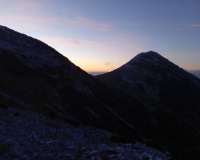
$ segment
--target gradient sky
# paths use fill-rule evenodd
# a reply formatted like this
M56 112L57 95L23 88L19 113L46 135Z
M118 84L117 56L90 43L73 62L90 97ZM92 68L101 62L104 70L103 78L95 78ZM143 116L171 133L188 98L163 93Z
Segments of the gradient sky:
M178 65L182 68L190 70L200 70L200 0L0 0L0 25L6 26L17 31L38 39L46 43L54 48L79 67L86 71L110 71L121 66L139 53L154 50Z

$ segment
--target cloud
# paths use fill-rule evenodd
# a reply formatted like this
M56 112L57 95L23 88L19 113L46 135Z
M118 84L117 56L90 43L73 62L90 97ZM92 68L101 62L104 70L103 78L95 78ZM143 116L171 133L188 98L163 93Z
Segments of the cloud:
M111 24L107 23L100 23L90 19L87 19L83 17L77 16L79 17L76 17L75 23L78 25L84 26L90 28L102 31L108 31L108 30L111 26Z
M28 24L28 22L37 23L43 23L55 21L55 18L54 17L46 18L38 18L26 16L8 16L6 17L0 17L0 20L3 21L26 21Z
M200 24L176 24L172 25L164 24L157 24L153 23L155 24L151 23L118 23L114 24L110 24L110 26L146 26L161 27L167 27L171 26L171 27L175 26L179 26L192 27L200 27Z
M54 17L46 18L39 18L24 16L19 16L17 17L18 16L12 18L13 20L22 21L30 22L35 23L47 23L52 22L56 20Z
M52 47L55 46L66 47L70 47L80 44L80 41L76 39L72 39L63 37L38 37L37 39L42 41L52 46Z
M200 24L179 24L181 25L177 25L175 26L179 26L192 27L200 27Z
M62 37L39 37L36 39L38 39L48 44L51 44L56 45L62 47L68 47L81 46L83 47L89 45L102 46L100 47L104 46L101 42L91 41L77 39Z
M76 44L79 44L80 42L80 40L76 39L75 39L72 41Z
M153 24L139 23L115 23L117 24L112 24L112 26L152 26Z
M30 0L17 0L17 5L16 3L17 8L16 6L16 12L19 12L17 13L27 10L28 12L31 8L31 10L35 10L35 12L41 9L41 7L40 3L36 2L38 1Z
M56 21L56 18L52 17L42 18L43 17L39 18L27 16L2 16L4 17L0 17L0 22L3 24L15 24L15 27L22 28L34 29L38 29L38 28L42 27L42 25L54 22Z
M71 12L67 9L63 9L59 12L65 13L69 13Z
M30 1L26 0L19 0L17 6L16 11L19 12L23 11L23 10L29 6Z
M105 65L110 68L113 69L113 65L112 62L106 62Z

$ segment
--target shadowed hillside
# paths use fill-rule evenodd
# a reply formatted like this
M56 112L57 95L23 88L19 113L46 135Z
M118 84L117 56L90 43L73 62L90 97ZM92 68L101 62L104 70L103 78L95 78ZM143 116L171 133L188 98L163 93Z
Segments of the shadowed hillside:
M5 27L1 26L0 29L0 72L1 76L0 81L0 99L1 107L5 108L11 106L11 105L25 110L31 110L44 113L49 118L67 121L75 125L86 124L110 130L122 134L132 134L133 131L138 138L137 129L133 129L132 123L123 123L127 120L118 117L124 116L126 112L119 112L117 108L121 108L120 104L127 101L127 104L124 103L124 107L133 111L138 109L139 115L134 121L141 121L139 117L143 117L144 109L140 109L142 104L135 100L131 100L119 92L112 90L96 80L91 76L72 63L65 57L60 54L55 50L42 42L22 34L16 32ZM122 113L122 115L118 115L115 111ZM127 130L127 132L120 132L123 130Z
M113 135L109 138L111 142L131 142L135 143L137 141L144 142L149 146L165 151L168 150L164 148L160 134L157 129L150 120L150 116L148 114L148 109L140 102L136 99L132 98L120 91L110 87L100 82L72 63L65 57L52 48L40 41L14 31L6 27L0 26L0 103L0 109L8 110L11 107L26 111L41 113L49 119L59 122L66 122L76 127L84 125L89 125L98 128L110 131ZM16 113L16 114L20 119L20 114Z
M195 157L199 156L200 150L200 138L199 134L200 120L200 80L191 74L185 71L157 53L152 51L148 52L139 54L130 61L119 68L111 72L96 76L97 79L103 82L112 87L119 89L137 99L147 107L152 122L155 126L162 134L163 138L166 142L168 147L173 149L174 154L182 156L185 158L183 155L183 151L179 153L179 147L189 154L191 153Z

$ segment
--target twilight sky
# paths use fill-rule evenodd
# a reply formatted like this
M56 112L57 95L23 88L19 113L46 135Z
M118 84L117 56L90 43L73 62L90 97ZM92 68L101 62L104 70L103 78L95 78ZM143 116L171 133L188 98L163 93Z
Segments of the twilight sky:
M131 59L140 52L145 52L151 50L155 51L185 69L192 70L200 70L200 0L0 0L0 25L6 26L17 31L38 39L46 43L54 48L78 66L87 71L110 71L119 67Z

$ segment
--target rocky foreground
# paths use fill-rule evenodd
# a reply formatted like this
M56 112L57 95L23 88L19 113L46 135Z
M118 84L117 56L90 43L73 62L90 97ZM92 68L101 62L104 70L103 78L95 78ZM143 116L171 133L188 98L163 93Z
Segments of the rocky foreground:
M142 159L159 160L163 160L170 159L169 153L163 153L157 150L148 147L143 144L136 142L135 144L131 143L127 144L117 143L110 142L111 133L101 130L96 129L91 127L85 126L74 127L67 123L60 122L56 122L47 118L42 114L40 114L29 111L22 110L9 107L11 108L0 108L0 154L1 160L16 159L24 160L33 159L55 159L79 160L77 159L86 160L90 159L93 160L101 160L105 159L114 160L130 160L134 159L137 160Z

